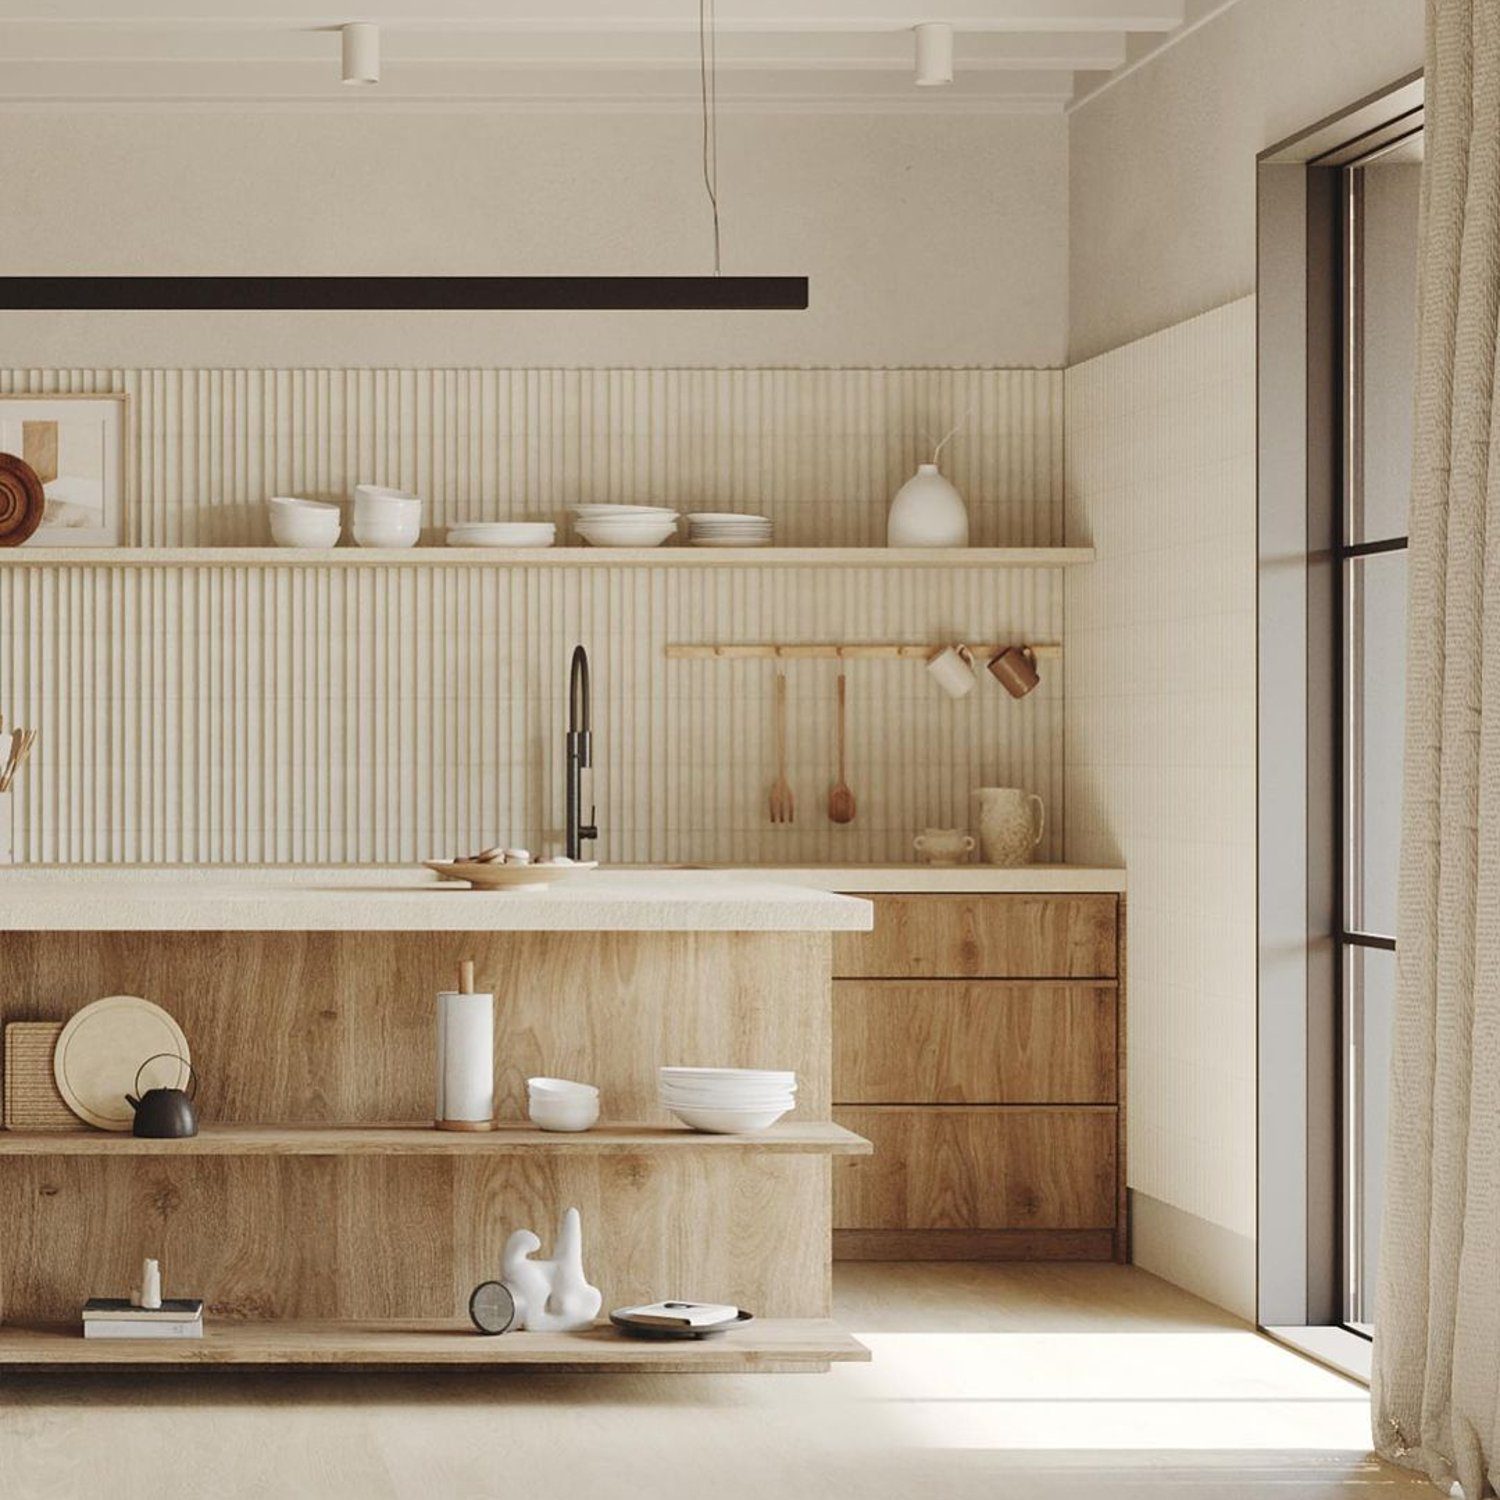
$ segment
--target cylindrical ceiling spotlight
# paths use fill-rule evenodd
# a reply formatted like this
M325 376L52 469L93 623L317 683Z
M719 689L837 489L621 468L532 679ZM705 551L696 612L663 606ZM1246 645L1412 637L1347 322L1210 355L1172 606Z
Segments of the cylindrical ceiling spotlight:
M380 29L374 23L348 23L341 27L342 45L342 82L347 85L372 85L380 82Z
M953 68L954 50L953 28L949 23L922 23L915 27L915 83L920 86L938 86L952 84L954 76Z

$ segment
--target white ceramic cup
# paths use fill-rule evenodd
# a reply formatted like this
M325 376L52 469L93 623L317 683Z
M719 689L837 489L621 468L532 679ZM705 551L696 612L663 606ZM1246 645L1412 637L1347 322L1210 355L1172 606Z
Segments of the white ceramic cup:
M932 865L954 865L967 858L976 848L976 840L961 830L953 828L946 829L926 828L914 839L913 846L920 862Z
M944 692L955 699L964 697L973 690L976 682L972 652L964 644L942 646L927 659L926 669Z

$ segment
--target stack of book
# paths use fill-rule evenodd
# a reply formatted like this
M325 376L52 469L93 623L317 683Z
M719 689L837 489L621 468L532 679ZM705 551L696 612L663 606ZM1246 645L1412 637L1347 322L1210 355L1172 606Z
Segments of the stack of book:
M90 1298L83 1310L84 1338L149 1339L193 1339L203 1337L203 1304L201 1299L162 1299L160 1308L146 1309L126 1299Z

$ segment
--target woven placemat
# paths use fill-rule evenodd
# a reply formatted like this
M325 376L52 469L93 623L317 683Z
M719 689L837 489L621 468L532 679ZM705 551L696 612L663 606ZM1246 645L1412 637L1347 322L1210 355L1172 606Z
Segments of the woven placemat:
M69 1108L56 1087L53 1069L53 1053L63 1026L63 1022L11 1022L4 1027L4 1082L3 1119L6 1130L78 1130L82 1124Z

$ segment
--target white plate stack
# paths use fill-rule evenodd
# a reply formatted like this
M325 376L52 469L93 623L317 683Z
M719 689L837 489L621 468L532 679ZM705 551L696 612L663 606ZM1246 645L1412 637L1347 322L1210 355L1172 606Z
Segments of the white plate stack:
M795 1106L796 1076L792 1071L716 1068L661 1067L659 1087L661 1104L683 1123L696 1130L711 1133L745 1133L767 1128Z
M772 523L768 517L735 513L690 513L687 518L689 525L689 545L708 547L762 547L772 545Z
M470 522L455 523L447 531L447 546L459 547L531 548L552 546L555 540L556 523L546 522Z
M589 545L602 547L647 548L658 546L676 533L678 512L669 508L618 504L594 504L572 506L577 531Z

